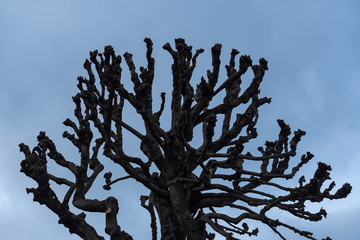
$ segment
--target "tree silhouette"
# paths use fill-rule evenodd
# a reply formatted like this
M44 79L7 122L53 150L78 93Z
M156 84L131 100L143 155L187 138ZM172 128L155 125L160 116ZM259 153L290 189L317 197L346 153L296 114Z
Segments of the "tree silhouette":
M158 112L154 112L152 92L155 61L152 57L153 45L151 39L145 38L147 67L140 67L139 75L130 53L123 54L134 87L132 92L125 88L121 81L121 56L116 55L111 46L106 46L104 53L90 52L90 59L83 64L89 78L78 77L78 92L73 98L75 120L66 119L63 124L70 128L72 133L65 131L63 135L77 148L80 154L79 164L67 160L59 153L52 140L42 131L37 137L38 145L31 150L26 144L20 144L20 151L24 153L26 159L21 162L21 171L37 182L38 187L26 190L34 195L34 201L45 205L59 217L59 222L83 239L95 240L103 239L92 226L87 223L85 213L75 214L70 209L70 199L74 208L87 212L103 212L106 216L106 232L112 240L133 239L130 235L121 229L117 222L119 208L115 193L105 199L89 199L86 195L104 168L98 157L99 152L123 168L128 175L112 180L112 172L106 172L104 189L111 190L111 185L121 180L133 178L149 190L149 195L140 197L140 203L151 215L152 240L157 239L157 218L159 218L161 240L197 240L214 239L216 233L228 239L238 239L242 235L257 235L258 229L250 229L246 221L258 221L272 229L282 239L286 239L283 235L283 230L288 229L308 239L315 239L310 232L301 230L273 217L271 209L279 209L299 218L316 222L327 216L324 209L311 213L306 208L307 202L320 202L324 200L345 198L351 192L351 186L347 182L333 194L334 182L324 187L325 181L329 179L331 167L320 162L312 178L306 181L304 176L299 177L296 186L287 186L290 179L294 179L301 167L312 159L313 155L309 152L301 156L299 161L292 160L296 153L297 146L305 132L299 129L292 134L289 126L282 120L277 120L280 130L277 140L265 142L264 146L258 148L258 153L244 152L244 145L258 136L256 126L259 106L270 102L270 98L259 96L259 87L268 68L266 59L261 58L258 65L253 65L250 56L240 56L238 68L235 59L239 52L235 48L231 51L229 64L225 66L228 79L219 82L221 44L215 44L212 48L212 69L207 71L207 80L203 76L195 89L190 83L198 56L205 50L199 49L193 55L192 48L181 38L175 40L175 49L168 43L162 46L173 58L172 71L173 83L171 103L171 125L168 131L161 127L160 120L165 104L165 92L160 95L162 102ZM124 129L139 139L143 158L133 156L122 149L127 142L123 137ZM131 119L124 119L124 102L133 107L145 123L143 132L130 125ZM75 181L50 174L46 165L49 159L69 170L74 176ZM50 182L68 186L68 190L63 199L59 199L51 187ZM242 77L250 68L254 76L248 88L242 89ZM222 104L213 100L219 93L224 95ZM196 147L192 143L195 133L197 140L202 140L200 146ZM244 106L244 111L239 114L239 106ZM257 170L251 170L248 166L258 166ZM199 135L194 129L200 127ZM218 121L218 115L224 120Z

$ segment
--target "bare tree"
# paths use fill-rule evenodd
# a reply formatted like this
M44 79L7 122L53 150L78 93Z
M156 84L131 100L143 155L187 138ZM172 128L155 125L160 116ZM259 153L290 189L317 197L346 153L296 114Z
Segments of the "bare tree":
M69 209L70 199L75 208L85 212L103 212L106 216L106 232L112 240L133 239L130 235L121 229L117 222L119 208L115 193L105 199L90 199L86 196L99 174L104 171L104 164L98 159L99 152L124 169L127 174L112 180L112 172L106 172L104 189L111 190L111 185L121 180L133 178L149 190L149 196L140 196L140 203L151 215L152 240L157 239L157 218L159 218L161 240L197 240L214 239L217 232L228 240L239 239L240 235L257 235L258 229L249 229L247 220L256 221L268 226L282 239L286 239L282 233L285 228L308 239L316 239L311 232L301 230L273 217L271 209L279 209L301 219L317 222L327 215L324 209L311 213L306 208L307 202L320 202L324 200L345 198L351 192L351 186L347 182L333 194L334 182L324 186L325 181L329 179L331 166L320 162L312 178L306 181L304 176L296 177L299 169L314 157L309 151L301 156L299 161L291 160L296 154L297 146L305 132L299 129L292 134L289 126L282 120L278 120L280 132L276 141L265 141L265 146L258 148L258 153L244 153L244 145L258 136L256 127L259 106L270 102L270 98L259 96L259 87L268 68L266 59L261 58L258 65L253 65L250 56L241 56L237 65L235 59L239 52L235 48L231 51L229 64L225 66L227 78L219 84L221 44L215 44L212 48L212 69L207 71L207 79L202 77L195 90L190 82L198 56L205 50L199 49L193 55L192 47L187 45L183 39L175 39L175 49L168 43L162 46L173 58L172 71L173 83L171 103L171 128L166 131L159 125L165 104L165 92L160 95L162 102L158 112L154 112L152 93L155 61L152 57L153 45L151 39L145 38L147 67L140 67L139 75L130 53L123 54L134 87L133 92L126 89L121 81L121 56L116 55L111 46L106 46L104 53L90 52L90 60L85 60L84 67L88 73L88 78L78 77L78 92L73 98L75 120L65 119L64 125L71 128L72 133L65 131L63 135L79 150L80 156L79 164L67 160L56 148L52 140L42 131L37 137L38 145L31 150L26 144L20 144L20 150L26 155L21 164L21 171L38 183L38 187L26 190L34 195L34 201L45 205L59 217L59 222L83 239L95 240L103 239L92 226L87 223L85 213L75 214ZM139 139L142 159L125 152L123 134L124 129ZM124 119L124 102L132 106L143 120L144 132L139 131L129 124L132 119ZM74 181L50 174L46 165L49 159L70 171L74 176ZM68 186L65 196L61 201L51 187L50 182ZM247 89L241 89L243 76L250 68L254 76ZM203 128L199 131L201 146L193 147L194 129L198 126ZM213 99L221 92L224 96L222 103L214 103ZM287 187L288 180L295 178L296 187ZM258 164L257 172L247 168ZM245 110L238 114L239 106L244 106ZM216 116L221 116L222 120L219 124Z

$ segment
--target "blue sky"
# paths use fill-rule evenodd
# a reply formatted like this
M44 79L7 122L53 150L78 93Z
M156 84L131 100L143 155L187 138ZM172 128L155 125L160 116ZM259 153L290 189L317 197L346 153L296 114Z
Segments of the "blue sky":
M316 158L302 170L308 177L315 170L317 161L326 162L333 167L332 177L340 186L347 181L353 185L353 192L347 199L322 203L316 207L326 207L329 217L320 223L306 223L290 218L279 212L283 219L314 232L316 237L321 238L329 235L335 239L356 240L360 218L360 108L360 35L358 29L360 25L360 3L356 1L278 1L257 0L251 1L215 1L211 0L187 1L162 1L82 0L43 1L1 0L0 5L0 106L1 111L0 128L0 235L0 239L11 240L79 239L57 223L57 217L45 207L32 202L32 196L26 194L25 188L35 186L34 182L19 172L19 164L23 157L18 148L20 142L35 146L37 133L43 129L57 144L60 152L77 162L77 152L61 136L65 128L61 123L74 112L71 98L76 92L76 76L85 75L82 65L90 50L102 50L105 45L112 45L119 55L127 51L132 53L137 66L145 64L145 37L151 37L154 43L154 56L156 60L155 94L170 90L171 82L170 72L171 58L161 47L166 42L173 44L173 38L182 37L196 49L203 48L207 51L197 59L199 67L194 76L200 78L211 65L209 54L211 46L216 43L223 44L222 59L223 65L227 62L232 48L238 49L241 54L250 54L254 62L262 56L269 61L269 68L261 89L262 95L272 97L272 104L261 107L259 124L259 146L267 139L275 139L278 133L276 119L282 118L295 130L300 128L308 132L299 146L299 154L310 150ZM147 193L132 180L117 185L111 193L119 197L120 207L119 221L122 227L137 239L149 239L148 214L140 208L139 193ZM102 231L104 219L103 214L89 215L89 220ZM275 239L265 227L258 239ZM55 166L51 166L55 173L65 174ZM289 239L300 239L290 234ZM124 82L127 72L124 65ZM128 148L136 153L137 148Z

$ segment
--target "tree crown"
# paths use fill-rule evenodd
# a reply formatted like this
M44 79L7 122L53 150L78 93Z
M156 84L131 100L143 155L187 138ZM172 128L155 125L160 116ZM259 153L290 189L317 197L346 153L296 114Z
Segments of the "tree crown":
M266 59L261 58L258 64L253 64L250 56L243 55L236 61L239 51L232 49L229 62L225 67L227 78L219 83L221 44L215 44L211 49L212 67L194 88L190 82L198 57L204 50L199 48L193 55L192 47L186 44L184 39L175 39L175 49L168 43L162 47L172 56L171 126L167 131L161 127L161 119L166 101L165 93L161 93L161 104L158 111L154 111L152 90L155 73L155 61L152 57L153 45L149 38L145 38L147 66L137 70L131 54L126 52L121 58L111 46L106 46L103 53L96 51L90 52L90 59L83 63L89 77L78 77L78 92L73 98L75 120L66 119L63 124L72 129L72 133L65 131L63 137L70 141L80 152L80 164L69 161L58 151L53 142L44 132L40 132L37 146L31 150L26 144L20 144L20 150L26 155L21 164L21 171L38 183L38 187L26 190L34 195L34 201L44 204L59 217L59 222L83 239L104 239L86 220L84 213L76 215L69 210L70 199L74 207L87 212L103 212L106 216L106 233L113 239L133 239L130 235L121 229L117 222L119 208L117 198L112 196L102 200L89 199L86 195L92 187L95 180L105 168L98 156L101 152L109 159L123 168L128 175L112 179L112 171L106 172L104 189L111 190L111 185L131 177L149 189L150 195L140 197L140 204L149 211L151 217L152 239L157 239L157 217L160 223L162 240L179 239L215 239L214 231L228 239L237 239L241 235L257 235L258 229L250 229L245 220L254 220L265 224L283 239L282 228L286 228L308 239L315 239L310 232L301 230L276 218L269 212L276 208L287 212L299 218L316 222L327 216L323 208L313 214L306 210L306 202L320 202L324 200L345 198L352 190L348 182L335 192L331 193L335 186L334 181L324 188L324 182L330 178L331 166L320 162L312 178L306 181L304 176L299 177L297 186L286 187L287 180L294 179L301 168L314 157L310 152L303 154L298 162L294 162L297 146L305 132L299 129L292 134L289 126L282 120L277 120L280 130L277 140L265 142L264 146L258 148L258 153L244 152L245 144L258 136L256 127L259 107L270 102L270 98L260 96L260 85L268 68ZM143 159L123 151L127 140L122 138L124 129L139 139ZM75 181L50 174L46 166L49 158L75 175ZM133 107L143 120L144 132L131 125L131 119L126 119L125 103ZM129 70L133 92L123 86L121 64L123 57ZM61 201L50 186L51 182L68 186L68 191ZM196 147L191 144L196 126L202 127L200 146ZM247 88L242 89L242 76L248 71L252 71L253 79ZM223 102L217 103L212 100L220 93L224 93ZM257 171L249 170L248 165L259 165ZM239 113L238 106L245 106L245 110ZM230 215L226 208L233 209ZM217 120L220 115L223 121Z

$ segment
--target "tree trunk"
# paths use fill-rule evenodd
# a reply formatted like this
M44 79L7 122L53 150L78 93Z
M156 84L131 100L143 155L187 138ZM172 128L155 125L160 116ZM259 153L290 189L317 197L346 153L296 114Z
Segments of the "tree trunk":
M175 213L174 213L170 199L168 197L167 199L158 197L154 194L152 192L153 199L153 203L155 207L159 217L161 229L161 240L184 240L186 239L186 235L184 231L176 217Z
M159 216L161 227L161 240L205 240L206 238L205 224L201 222L196 222L193 217L189 209L190 194L187 194L186 190L181 183L177 183L169 187L170 193L170 198L162 198L158 197L153 194L153 202Z

